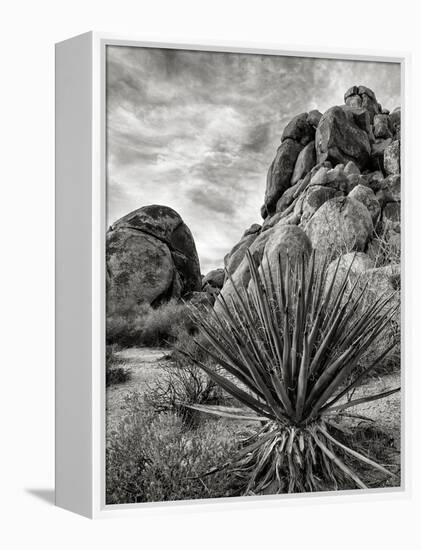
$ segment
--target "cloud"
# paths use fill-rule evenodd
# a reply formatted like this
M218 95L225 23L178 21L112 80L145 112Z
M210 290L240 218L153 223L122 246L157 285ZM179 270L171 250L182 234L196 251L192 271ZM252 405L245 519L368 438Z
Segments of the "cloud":
M166 204L178 211L194 234L203 272L222 265L224 256L238 240L246 228L259 220L259 211L263 198L267 171L278 146L283 128L294 115L316 108L323 112L332 105L343 103L343 93L353 84L363 84L373 89L383 106L392 109L400 103L400 81L399 66L395 64L342 61L337 60L208 52L114 46L107 49L107 132L108 224L130 211L148 204Z

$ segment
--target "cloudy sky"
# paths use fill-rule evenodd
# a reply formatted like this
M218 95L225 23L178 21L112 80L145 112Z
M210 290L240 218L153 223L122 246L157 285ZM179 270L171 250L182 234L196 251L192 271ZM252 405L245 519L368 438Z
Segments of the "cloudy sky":
M336 60L237 54L114 46L107 49L107 71L108 224L133 210L147 204L163 204L174 208L182 217L194 235L203 273L222 265L224 256L252 223L261 222L259 211L264 197L266 174L278 146L283 127L294 115L317 108L323 113L330 106L343 104L343 94L350 86L362 84L374 90L380 103L391 110L400 104L400 69L398 64L340 61Z

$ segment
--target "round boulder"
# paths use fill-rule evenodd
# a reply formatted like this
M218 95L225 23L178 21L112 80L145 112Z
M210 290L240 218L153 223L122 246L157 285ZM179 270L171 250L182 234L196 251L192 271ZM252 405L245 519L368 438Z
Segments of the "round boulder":
M373 232L373 225L371 216L365 205L354 199L347 197L338 197L325 202L317 211L306 225L305 230L312 244L313 248L323 253L331 254L333 258L345 252L355 251L364 251L368 241Z
M338 290L348 273L348 290L351 288L357 277L360 277L362 273L370 269L374 268L374 261L366 254L362 252L352 252L340 256L329 264L326 275L326 281L325 288L328 289L336 270L334 289Z
M381 208L380 204L375 195L372 189L364 185L358 185L352 189L348 196L353 199L359 201L366 206L371 215L373 222L374 226L377 222L381 212Z
M209 285L215 288L222 288L223 284L224 284L225 272L223 268L218 268L211 271L204 276L202 280L202 288Z
M371 151L371 146L368 134L357 125L345 112L341 107L336 106L331 108L324 114L317 127L315 140L316 144L317 158L318 162L329 160L335 165L339 163L346 164L351 160L357 165L359 169L364 169L369 160Z
M156 306L173 298L177 298L189 292L200 290L201 286L200 267L195 245L191 232L177 212L167 206L149 205L138 209L121 218L110 227L106 237L107 273L107 298L109 306L114 309L126 311L140 304L145 303Z

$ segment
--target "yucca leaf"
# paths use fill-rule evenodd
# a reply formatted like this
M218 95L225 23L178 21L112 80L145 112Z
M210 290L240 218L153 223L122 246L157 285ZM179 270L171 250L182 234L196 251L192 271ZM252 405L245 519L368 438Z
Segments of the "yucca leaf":
M331 460L344 472L346 476L352 479L360 488L365 489L369 489L354 472L341 461L337 455L327 448L325 444L319 439L315 433L313 433L313 437L317 445L327 457Z
M265 419L265 417L254 415L247 415L244 410L227 407L221 407L216 405L210 406L185 404L185 406L191 409L225 418L230 418L238 420L260 422ZM266 420L270 420L267 417Z
M297 389L296 412L296 418L298 422L301 421L305 402L306 398L307 388L309 378L308 374L309 366L309 359L310 361L309 353L308 336L306 330L303 336L304 348L299 370Z
M390 352L396 345L396 342L394 342L389 346L387 347L385 351L378 356L369 367L365 368L355 379L352 383L348 385L324 407L321 410L329 409L332 405L338 401L361 383L362 379L380 363Z
M379 464L358 452L348 447L337 440L326 431L323 427L319 427L319 431L328 439L335 445L343 450L347 453L361 461L369 465L390 476L395 477L395 474L394 474Z
M271 410L263 401L259 401L250 394L241 389L231 381L223 377L203 363L199 361L193 356L183 350L179 349L178 351L186 356L193 361L205 371L209 376L213 380L232 396L259 414L264 417L268 417L272 419L276 418Z
M337 411L342 411L348 408L374 401L380 399L387 397L393 394L398 392L402 388L398 387L391 390L387 390L387 391L353 400L341 405L339 405L332 407L326 408L326 411L332 412Z

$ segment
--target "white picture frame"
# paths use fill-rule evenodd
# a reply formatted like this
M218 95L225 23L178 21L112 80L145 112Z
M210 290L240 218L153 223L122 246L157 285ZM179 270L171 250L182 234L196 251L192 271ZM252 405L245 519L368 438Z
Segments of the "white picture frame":
M313 503L343 500L398 499L408 495L411 480L408 465L408 403L407 396L408 376L404 344L402 348L402 487L369 491L328 493L220 499L214 500L170 503L105 505L105 268L106 188L105 52L108 45L185 49L275 55L315 57L400 63L401 67L402 99L402 172L404 181L410 182L407 167L407 106L409 53L399 53L386 56L379 52L337 51L316 51L278 46L206 42L193 44L152 42L106 34L90 32L56 44L56 505L91 518L144 514L161 507L179 509L183 507L199 506L203 509L220 507L296 505L303 498L312 499ZM402 327L405 327L405 305L407 298L405 291L405 232L403 228L402 281ZM404 219L406 214L406 198L403 190Z

